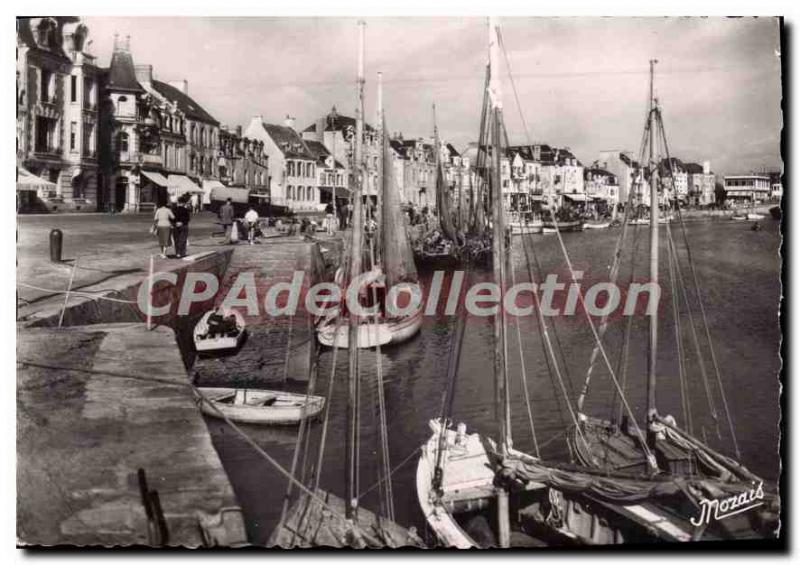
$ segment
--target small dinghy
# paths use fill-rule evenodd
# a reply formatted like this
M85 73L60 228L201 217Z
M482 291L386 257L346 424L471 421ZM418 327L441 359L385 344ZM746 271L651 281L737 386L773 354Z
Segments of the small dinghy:
M611 221L605 221L601 222L586 222L583 226L584 230L589 229L608 229L611 225Z
M195 349L199 352L207 352L228 350L237 348L241 343L246 332L244 318L238 311L226 308L213 310L206 312L196 325L194 331L194 339Z
M747 220L755 221L760 220L765 218L766 217L762 214L756 213L747 213Z
M215 387L199 387L198 391L208 402L198 399L202 412L212 417L220 417L220 413L234 422L250 424L273 425L291 425L299 423L302 419L316 417L323 409L326 400L320 396L311 396L280 391Z

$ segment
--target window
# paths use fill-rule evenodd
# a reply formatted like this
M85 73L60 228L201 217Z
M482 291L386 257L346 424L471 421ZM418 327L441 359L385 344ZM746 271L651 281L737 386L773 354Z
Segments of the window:
M70 147L70 151L76 151L77 126L77 122L73 121L70 124L70 141L69 143Z
M84 93L83 96L84 108L92 108L94 105L94 92L93 83L92 79L88 77L84 77L83 84L83 89Z
M53 78L53 74L50 70L41 69L40 96L40 100L43 102L50 102L52 90L51 85Z
M125 132L121 132L119 135L119 143L121 158L124 153L127 159L127 154L129 150L129 135Z
M307 198L309 201L313 201L313 187L309 186L307 189Z
M293 188L290 184L287 188L287 200L292 200L293 198Z
M70 81L70 102L77 102L77 76L71 74Z
M42 116L37 116L35 122L35 136L34 147L36 152L47 152L54 148L53 145L53 141L55 137L55 131L56 123L55 121Z

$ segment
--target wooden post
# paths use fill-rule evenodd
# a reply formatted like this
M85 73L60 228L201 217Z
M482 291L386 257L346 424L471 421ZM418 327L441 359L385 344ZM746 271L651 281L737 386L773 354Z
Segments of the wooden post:
M67 289L65 296L64 302L60 316L59 321L58 327L61 328L62 326L65 313L73 282L79 259L79 256L76 256L71 273Z
M148 293L146 318L146 326L148 331L152 330L152 315L153 285L154 263L154 259L151 253L149 261Z
M510 527L509 504L509 496L507 491L500 487L497 491L497 504L498 538L499 544L501 548L510 548Z

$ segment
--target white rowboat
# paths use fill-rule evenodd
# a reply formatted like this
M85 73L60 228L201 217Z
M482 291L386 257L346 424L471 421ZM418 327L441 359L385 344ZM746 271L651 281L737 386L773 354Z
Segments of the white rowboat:
M206 387L196 389L208 402L200 400L200 406L203 413L215 417L220 417L220 413L235 422L250 424L273 425L291 425L299 423L302 419L314 417L320 413L324 407L325 399L320 396L311 396L280 391L215 387Z
M212 310L205 313L195 326L193 333L195 348L198 352L220 351L234 349L238 347L244 338L246 330L244 318L238 311L226 308L222 309ZM232 316L236 326L228 331L215 331L210 323L211 316L215 313L221 315L225 319L230 320Z

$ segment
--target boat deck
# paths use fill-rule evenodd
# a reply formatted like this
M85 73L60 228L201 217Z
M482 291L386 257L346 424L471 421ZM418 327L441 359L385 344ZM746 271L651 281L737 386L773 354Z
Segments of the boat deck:
M268 545L285 548L336 547L368 547L375 548L412 546L421 547L422 543L413 528L407 529L379 516L365 508L358 508L357 524L359 535L355 540L348 532L348 524L341 518L345 512L345 505L342 499L326 491L316 491L329 507L339 515L334 514L316 498L303 494L290 507L284 524L275 530L271 536Z

